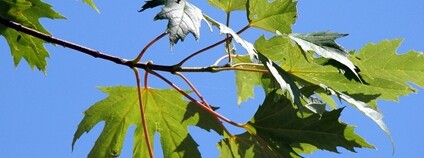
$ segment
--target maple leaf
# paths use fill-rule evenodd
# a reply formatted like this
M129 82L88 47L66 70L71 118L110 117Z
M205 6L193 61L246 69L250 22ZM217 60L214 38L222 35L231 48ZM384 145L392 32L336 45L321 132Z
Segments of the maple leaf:
M184 100L182 95L178 92L174 90L143 89L142 92L143 103L145 110L147 126L149 134L149 138L153 140L155 132L159 132L164 155L166 157L183 157L187 156L198 157L200 156L196 143L188 132L188 126L197 126L209 131L214 130L221 134L223 130L213 117L198 107ZM90 153L87 157L109 157L118 156L121 151L123 142L128 128L132 125L136 126L134 134L134 138L133 157L148 157L148 151L144 140L145 136L141 126L141 119L138 101L137 89L134 87L116 86L118 87L101 87L100 89L109 95L106 99L98 102L87 110L75 133L72 145L73 147L76 141L84 132L88 132L97 124L102 121L105 121L105 126Z
M317 114L313 114L303 117L299 116L299 111L293 108L289 100L273 91L267 95L264 102L259 108L250 122L246 124L249 132L233 136L224 139L218 144L221 151L221 156L225 157L229 155L236 155L228 157L299 157L300 152L304 149L308 153L313 150L320 149L334 152L338 152L337 147L341 147L354 152L356 148L375 148L369 144L361 137L354 133L354 126L348 126L344 123L339 121L340 114L343 109L339 109L328 112L325 112L321 115Z
M169 20L166 32L170 34L169 38L172 45L176 44L179 40L183 41L189 32L194 36L196 40L200 38L200 32L201 22L204 18L200 9L185 0L150 0L152 1L147 1L145 5L143 5L140 11L144 11L145 9L152 8L157 7L155 6L165 5L161 12L157 14L154 18L154 20L158 20L167 19Z
M246 6L247 0L208 0L208 3L228 13L232 11L239 10L246 10Z
M424 57L422 53L411 51L405 54L397 55L395 51L399 45L401 40L396 40L390 41L386 40L378 44L369 44L362 49L356 54L351 55L351 61L360 68L362 72L359 72L367 84L359 84L355 81L349 80L349 74L342 74L337 68L330 64L328 64L328 60L316 59L310 54L301 54L300 51L289 39L281 37L274 37L268 40L262 37L255 42L256 48L266 54L272 54L279 57L278 59L272 58L278 61L282 62L282 67L288 70L288 72L303 82L307 82L310 84L329 86L337 96L351 104L368 117L372 119L388 136L391 139L388 129L382 120L383 115L377 111L376 99L380 99L396 101L399 96L405 95L415 91L407 82L415 83L419 86L424 87L424 66L415 63L424 63ZM326 95L321 92L320 96L330 102L332 98L325 98Z
M43 27L39 21L40 18L48 18L52 19L65 18L53 10L51 6L39 0L23 0L19 1L5 0L0 0L0 17L6 19L19 23L23 25L45 33L49 34L47 30ZM45 73L47 64L46 58L50 55L43 45L44 41L34 37L7 27L0 25L0 35L5 37L9 45L14 62L17 67L23 57L26 60L31 68L37 67L37 68Z
M289 37L293 40L305 51L312 51L322 56L323 57L333 59L339 62L347 67L359 78L359 75L357 74L355 65L349 60L349 54L345 51L346 50L336 43L335 42L336 39L342 37L347 36L347 34L342 34L330 32L316 32L318 33L300 34L289 34L288 37Z
M394 142L392 138L388 128L384 122L383 121L383 115L379 112L374 109L365 103L360 101L358 101L351 97L338 91L333 90L325 85L321 85L323 84L319 85L332 94L344 100L354 106L360 111L373 120L386 134L389 138L392 144L393 150L394 148Z
M398 101L398 97L406 95L417 91L411 86L406 83L411 82L421 87L424 87L424 66L416 63L424 63L424 57L422 52L411 51L405 54L397 55L396 50L402 40L385 40L377 44L368 44L356 53L351 55L350 60L361 70L360 75L367 84L361 84L351 79L355 76L347 72L343 74L338 68L333 66L330 60L324 59L316 59L310 54L302 54L295 44L286 38L277 36L267 40L263 36L255 42L255 47L264 54L269 56L273 60L277 62L281 62L281 66L291 74L300 79L316 85L323 84L331 87L331 88L344 93L358 100L368 103L372 103L375 109L375 100L378 99L394 101Z
M420 87L424 87L424 63L424 57L423 52L411 51L400 54L396 52L397 49L402 41L401 39L396 39L392 40L384 40L376 44L370 43L365 46L355 54L352 57L352 61L361 69L361 74L369 85L371 87L366 90L368 94L370 90L375 89L381 92L380 98L383 99L398 101L398 97L406 95L412 92L418 92L408 82L418 85Z
M235 72L235 79L237 94L237 103L239 104L242 102L254 97L254 87L258 85L261 85L261 81L262 73L256 72L236 71ZM237 55L237 56L233 58L233 60L234 64L243 63L250 63L251 61L248 55L240 56L242 55ZM245 68L242 66L238 66L238 68Z
M288 73L282 68L271 60L259 53L259 59L265 66L269 71L273 77L279 84L283 92L288 92L292 100L299 108L299 110L302 106L302 105L300 101L301 94L299 89L292 78L291 77L289 73Z
M236 42L240 44L248 53L250 57L251 61L255 61L257 59L262 62L267 69L272 75L280 85L280 86L283 91L287 91L292 99L295 103L296 105L301 106L300 99L300 93L297 86L296 85L291 79L289 75L282 69L272 61L265 56L260 53L258 53L253 45L249 42L243 39L235 32L230 28L221 23L218 22L207 16L204 16L206 20L207 20L220 29L221 33L230 34Z
M87 4L91 7L97 12L99 13L100 11L99 10L93 1L94 0L83 0L83 2Z
M297 8L296 10L297 1L291 0L275 0L271 1L261 0L248 0L247 6L247 10L248 18L250 26L252 26L269 31L270 32L274 33L278 30L279 32L286 33L291 33L292 30L290 26L294 23L297 16Z

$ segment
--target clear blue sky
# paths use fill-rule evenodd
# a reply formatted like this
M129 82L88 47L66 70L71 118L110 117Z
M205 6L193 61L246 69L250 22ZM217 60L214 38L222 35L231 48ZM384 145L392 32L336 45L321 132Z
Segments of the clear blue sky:
M13 65L9 50L5 40L1 37L0 42L0 132L0 157L14 157L18 158L35 157L86 157L102 127L101 123L88 134L83 136L76 144L75 150L71 153L71 144L74 132L86 109L96 102L106 96L95 88L99 86L135 85L132 71L127 68L94 58L60 46L46 45L51 54L48 64L46 76L40 72L31 70L23 60L16 69ZM320 1L300 1L298 5L299 17L293 31L303 33L329 30L344 33L350 33L348 37L338 40L346 49L359 49L368 42L378 42L384 39L405 38L398 52L403 53L412 49L424 52L424 1L380 0L369 1L363 0L350 1L330 0ZM68 18L67 20L55 20L43 19L42 22L53 35L71 41L118 56L131 59L142 49L145 44L165 30L166 21L151 21L160 8L148 10L142 13L136 12L145 1L96 0L102 14L96 13L86 5L74 0L62 1L47 0L56 10ZM342 121L358 126L355 131L379 149L357 149L358 153L352 153L340 148L341 155L321 151L305 157L424 157L422 146L423 117L424 109L422 105L424 93L420 92L406 97L401 97L398 103L380 101L379 105L396 144L396 151L393 156L390 141L373 122L351 107L346 108L342 114ZM262 96L258 95L256 99L237 107L234 84L234 76L232 72L215 74L187 74L199 88L211 104L222 107L219 112L239 122L245 122L261 102ZM200 41L196 42L189 36L184 43L178 43L170 52L168 40L159 41L145 56L145 60L151 60L157 63L175 63L188 54L222 38L216 29L212 34L203 22ZM218 140L215 133L205 137L205 132L196 128L189 128L196 133L193 138L198 139L204 157L216 157L218 153L215 145ZM189 65L209 65L215 61L209 60L223 56L222 47L218 47L198 58ZM192 1L203 11L218 20L224 21L223 13L218 13L204 1ZM245 12L236 12L231 25L236 31L246 24ZM241 35L252 42L264 32L253 29ZM129 134L121 157L130 157L132 140ZM150 87L167 88L161 81L151 78ZM342 106L349 106L344 102ZM128 133L133 132L133 127Z

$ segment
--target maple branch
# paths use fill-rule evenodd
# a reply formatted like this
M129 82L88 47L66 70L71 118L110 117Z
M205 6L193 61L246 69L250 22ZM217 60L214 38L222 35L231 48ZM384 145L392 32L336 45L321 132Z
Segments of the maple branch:
M139 62L135 63L131 60L126 59L118 57L103 53L99 51L77 44L61 39L54 37L53 36L22 25L22 24L12 21L0 17L0 24L13 29L27 34L51 43L63 46L94 57L94 58L98 58L110 61L115 63L115 64L127 66L131 68L135 67L143 69L148 69L161 71L172 72L172 73L177 72L217 72L225 70L231 70L230 66L220 66L198 67L181 67L161 65L150 64ZM220 42L225 42L226 38ZM246 27L240 31L246 30Z
M22 25L22 24L8 20L4 19L0 16L0 23L8 27L35 37L51 43L52 43L76 50L85 54L90 55L96 58L99 58L111 61L117 64L129 66L133 65L132 64L129 60L124 59L110 55L99 52L101 51L96 50L86 47L67 41L57 38L54 37L50 35L36 30Z

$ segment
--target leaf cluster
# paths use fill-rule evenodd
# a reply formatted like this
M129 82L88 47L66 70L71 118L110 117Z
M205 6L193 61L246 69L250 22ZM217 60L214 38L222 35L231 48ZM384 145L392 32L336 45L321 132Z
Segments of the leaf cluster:
M372 120L391 138L388 128L383 121L383 114L378 110L377 99L397 101L399 96L404 96L416 91L408 82L424 88L424 64L424 57L422 53L413 51L400 55L395 51L401 43L401 39L385 40L376 44L368 44L358 51L347 51L335 41L348 35L334 32L292 33L292 27L297 17L297 1L289 0L208 0L209 4L226 13L227 21L231 20L229 15L236 10L246 12L246 27L234 32L228 23L224 24L203 13L201 9L185 0L149 0L141 7L140 12L156 7L163 7L153 20L168 20L165 32L147 44L135 59L130 61L122 58L105 55L97 51L88 53L89 49L75 49L82 52L129 67L135 71L138 87L121 86L99 87L101 91L109 96L96 103L87 110L75 133L72 147L85 132L88 132L101 121L105 121L105 127L87 157L116 157L120 155L125 137L130 126L135 126L133 150L133 157L152 157L152 150L154 135L159 132L164 157L201 157L198 145L189 132L187 127L194 126L217 133L222 137L217 145L221 157L299 157L317 150L325 150L337 153L339 146L355 153L355 148L375 148L354 132L354 127L342 122L339 118L344 108L337 107L337 101L344 101L361 112ZM0 0L0 35L6 38L16 67L23 57L30 66L45 72L49 55L44 46L45 42L36 35L17 31L22 28L48 36L51 34L39 23L40 18L60 19L65 18L53 10L51 6L39 0ZM240 123L235 122L218 113L215 107L210 106L197 89L181 72L220 72L229 70L235 72L235 81L238 105L255 96L253 89L257 86L262 87L265 99L258 109L248 122ZM139 62L148 48L163 37L169 35L170 44L175 45L190 33L199 41L202 21L206 22L210 27L215 26L225 35L224 39L190 55L179 63L163 66ZM212 65L200 68L192 67L182 67L188 59L223 43L226 48L221 50L227 54ZM259 36L254 43L245 40L240 34L251 28L257 28L271 33L272 37ZM183 90L171 81L161 75L158 71L166 71L181 77L192 90ZM174 89L157 89L148 87L148 75L156 76ZM245 130L240 134L235 134L228 131L226 126L235 126ZM144 87L140 86L140 77L137 70L141 68L145 71ZM83 0L88 4L98 12L100 12L92 0ZM11 21L19 24L15 28L8 25ZM221 65L223 58L229 58L228 63ZM55 43L67 47L71 43ZM235 50L240 45L245 51Z

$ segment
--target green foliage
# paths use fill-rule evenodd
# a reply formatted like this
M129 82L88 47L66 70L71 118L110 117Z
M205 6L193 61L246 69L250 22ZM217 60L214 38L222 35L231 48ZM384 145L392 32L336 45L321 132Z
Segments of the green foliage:
M29 27L44 33L48 33L46 29L40 24L39 19L42 18L52 18L50 19L65 18L53 10L51 6L39 0L0 0L0 17L18 22L27 27ZM6 38L9 45L14 62L17 67L23 57L26 60L31 68L37 67L37 69L43 71L45 74L47 63L46 58L50 56L48 52L43 45L44 41L29 35L4 26L0 24L0 35Z
M307 153L311 148L322 149L337 152L336 147L340 146L352 151L354 151L354 147L362 147L373 148L373 146L365 142L365 140L353 132L354 127L348 126L344 123L339 122L339 116L343 109L334 110L330 112L326 112L321 115L317 114L312 114L305 117L301 117L296 109L291 106L290 100L276 93L276 91L271 91L266 98L252 119L246 126L250 126L248 132L225 139L220 142L220 147L227 150L223 150L222 157L227 157L223 155L240 155L240 157L300 157L299 153L295 152L293 148L300 148L302 151L304 146ZM233 146L239 146L235 149Z
M336 39L342 37L347 36L347 34L343 34L328 32L316 32L318 33L302 34L290 34L289 37L293 40L305 51L312 51L326 58L334 59L347 67L358 77L359 77L355 70L356 69L354 64L348 59L349 54L339 45L335 42Z
M210 4L216 7L221 9L226 12L229 13L236 10L246 10L246 0L208 0L209 4Z
M261 85L261 81L262 73L256 72L257 73L245 71L235 71L236 76L235 81L236 86L237 90L237 94L238 98L237 99L237 103L239 104L245 101L250 98L254 99L254 87L258 85ZM251 62L250 57L246 55L244 56L237 56L233 59L236 64L239 63L247 63ZM246 66L240 65L239 68L250 68L250 66ZM259 66L256 66L252 68L256 68Z
M168 157L186 157L184 156L196 157L200 156L196 143L188 132L187 126L197 126L209 131L211 129L222 134L222 130L215 120L215 119L194 105L184 100L182 95L174 90L143 89L142 93L143 103L145 109L147 124L149 128L149 136L152 140L155 132L159 132L164 155ZM121 151L123 142L128 129L132 125L136 126L134 137L133 157L148 157L148 153L144 139L144 133L141 126L140 111L138 101L137 89L133 87L116 86L118 87L101 87L100 90L110 95L105 99L96 103L85 112L85 116L79 125L74 137L73 146L84 132L88 132L97 124L101 121L105 121L105 127L96 142L88 157L115 157L119 155Z
M89 5L91 6L89 7L91 7L96 11L99 13L100 12L96 5L95 4L92 0L83 0L83 2Z
M326 150L338 153L337 146L354 152L356 148L375 148L354 132L354 127L342 122L339 118L344 108L337 108L335 97L345 101L374 121L391 138L389 131L382 119L383 115L376 104L378 99L397 101L399 96L403 96L416 91L408 82L424 88L424 64L424 57L422 53L413 51L400 55L395 52L401 40L386 40L376 44L369 44L357 52L347 52L334 40L348 35L330 32L322 32L302 34L292 33L292 28L297 16L297 1L289 0L208 0L209 4L218 8L225 12L228 20L232 11L246 10L247 26L237 32L225 24L221 23L206 15L198 8L186 0L151 0L142 5L141 11L163 5L162 9L153 20L169 19L166 29L171 45L183 40L190 32L198 40L200 36L201 21L204 20L219 28L220 32L228 38L194 53L178 64L167 66L139 62L144 52L153 44L163 36L159 36L146 46L136 59L129 64L122 58L104 55L97 51L94 56L133 68L140 68L168 83L173 89L138 88L121 86L99 88L109 96L96 103L87 110L74 136L72 147L83 134L89 131L101 121L106 123L88 157L115 157L120 155L125 137L130 126L135 126L133 152L133 157L148 157L151 151L147 140L152 140L155 133L159 133L164 157L201 157L198 146L187 129L190 126L196 126L209 131L213 130L223 137L217 145L222 157L299 157L303 154L309 154L316 150ZM248 123L236 123L214 111L192 84L178 72L183 70L190 72L217 72L225 70L235 70L235 81L238 104L254 97L254 86L263 86L265 100ZM51 6L39 0L0 0L0 17L49 35L46 29L40 24L39 19L45 17L53 19L64 17L52 10ZM20 31L16 28L0 25L0 35L4 36L10 46L15 65L23 58L33 67L45 71L49 54L43 45L45 41ZM204 68L191 67L187 69L181 67L186 60L222 43L226 43L226 50L230 59L226 65L215 65ZM183 78L200 99L196 99L156 72L158 70L171 72ZM276 34L268 40L262 35L254 44L242 38L239 34L252 27L258 28ZM245 130L243 134L231 134L221 120ZM246 50L247 54L237 54L233 51L232 42L238 43ZM82 0L97 11L99 11L92 0ZM307 51L315 52L319 57ZM145 84L149 80L145 77ZM144 109L143 115L140 106Z
M398 101L398 97L406 95L418 91L406 83L411 82L421 87L424 87L424 65L418 63L424 63L424 56L422 52L410 51L401 55L399 55L396 51L402 41L399 38L394 40L385 40L376 44L368 44L352 57L352 61L360 68L361 74L368 84L355 89L357 91L361 90L362 93L367 94L380 94L379 99L391 100L392 101Z
M275 0L271 3L267 1L263 0L249 0L247 4L247 9L248 19L251 26L259 28L274 33L277 31L284 33L292 33L291 25L294 23L297 16L296 2L293 0Z

